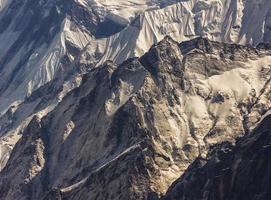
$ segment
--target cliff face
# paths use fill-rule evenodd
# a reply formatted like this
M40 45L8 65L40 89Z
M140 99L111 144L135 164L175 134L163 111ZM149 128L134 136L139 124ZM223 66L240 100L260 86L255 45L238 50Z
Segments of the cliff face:
M208 200L215 199L220 200L229 199L236 200L241 199L256 200L266 200L270 198L271 193L270 189L271 185L271 166L270 162L271 150L271 116L269 115L264 118L256 129L250 134L249 134L237 141L236 146L232 146L228 144L217 145L210 153L208 160L197 159L188 169L184 175L172 185L166 195L162 198L163 200L196 199L204 199Z
M89 57L91 57L94 65L98 60L100 65L109 59L119 64L128 58L145 54L153 44L156 44L168 35L179 42L192 39L199 36L208 38L212 40L233 43L256 45L261 42L270 42L270 23L271 3L267 0L260 1L256 0L247 1L239 0L188 0L166 0L133 0L127 1L121 0L112 2L97 0L43 0L38 2L31 0L0 0L0 7L0 77L0 115L4 114L11 106L16 106L21 103L36 90L51 81L63 78L62 73L70 73L73 69L70 65L82 50L88 48Z
M179 44L167 36L163 41L153 46L143 57L130 59L118 66L111 62L90 70L85 75L79 76L77 81L64 98L46 116L36 115L24 130L5 167L0 173L0 199L150 199L155 199L166 193L171 184L186 171L187 167L196 160L206 159L211 146L224 142L234 144L236 138L251 131L261 118L270 108L270 86L271 50L266 44L255 48L221 43L199 38ZM28 103L35 102L40 91L48 94L46 101L53 99L49 94L61 94L61 91L48 90L54 86L50 84L28 98ZM44 106L41 102L30 108L39 109ZM27 103L21 105L21 109L27 109ZM225 179L217 179L221 182Z
M94 67L98 67L111 59L117 66L129 58L140 57L146 53L151 46L161 41L165 36L169 36L178 42L189 40L199 36L208 38L215 41L242 44L256 45L261 42L270 42L270 22L271 4L269 0L207 0L121 0L115 1L93 0L41 0L37 1L31 0L0 0L0 147L0 170L4 167L11 151L26 127L35 115L39 115L41 118L54 109L67 93L80 85L82 75Z

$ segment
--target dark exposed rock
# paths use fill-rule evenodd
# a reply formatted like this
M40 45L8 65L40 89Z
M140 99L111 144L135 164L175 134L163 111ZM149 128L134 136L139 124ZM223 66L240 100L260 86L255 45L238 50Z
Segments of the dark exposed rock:
M266 200L270 198L271 193L270 189L271 185L271 166L270 162L271 150L271 115L266 116L258 126L251 134L245 136L237 141L236 146L225 146L217 145L211 152L207 161L198 159L190 166L185 174L171 186L167 193L162 199L167 200L199 199L208 200L214 199L219 200L224 200L228 199L237 200L242 199L255 200Z
M228 83L223 82L221 88L216 89L216 83L211 83L212 78L225 77L234 70L238 71L237 78L243 81L241 86L245 87L250 79L242 74L241 69L249 73L251 69L258 70L261 66L252 64L247 67L246 62L256 62L264 55L268 55L268 50L255 49L251 47L235 46L214 42L201 38L180 45L168 37L151 48L143 57L130 59L118 66L109 61L97 68L90 68L82 78L51 111L48 115L41 119L34 117L23 133L21 138L14 149L6 166L0 173L0 198L7 199L83 199L157 199L167 191L169 186L190 166L187 173L192 169L203 169L207 166L206 153L211 149L213 155L219 155L222 165L218 167L211 165L212 169L211 176L217 177L211 185L215 192L221 181L229 182L230 171L224 166L235 158L229 151L236 138L256 124L271 106L266 94L270 91L268 78L260 73L254 78L260 81L250 84L251 91L239 98L235 88L231 90L226 87ZM62 92L48 84L34 93L15 111L0 119L4 122L6 118L14 119L20 115L20 111L29 109L30 104L38 111L46 108L46 101L54 101L54 96ZM201 177L203 170L196 174L199 179L191 198L197 199L202 194L201 186L207 184L205 179L208 174ZM233 54L238 55L238 59L230 59ZM251 89L262 88L260 93ZM261 55L250 53L260 51ZM250 124L252 117L256 121ZM53 85L59 84L56 79ZM219 144L218 148L210 148ZM262 104L266 105L264 110ZM206 85L207 80L210 86Z

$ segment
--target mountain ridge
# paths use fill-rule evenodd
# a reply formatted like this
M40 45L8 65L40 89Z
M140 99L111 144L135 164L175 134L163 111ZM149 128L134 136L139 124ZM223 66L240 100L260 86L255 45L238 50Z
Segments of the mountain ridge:
M186 169L197 157L206 157L209 146L225 141L232 143L243 134L246 128L252 128L270 108L270 101L268 97L271 88L266 86L269 77L262 77L259 72L269 69L266 65L270 58L270 49L259 49L232 44L225 44L201 38L179 44L167 36L163 41L154 46L143 57L131 59L118 66L110 62L98 68L94 68L87 73L77 87L70 92L63 99L51 112L42 118L34 117L23 133L21 138L16 145L5 168L1 171L0 182L1 198L10 199L22 198L45 199L60 194L65 199L83 199L90 197L97 199L145 199L160 196L166 192L168 188ZM243 93L238 92L238 97L230 83L222 81L235 74L234 80L241 84ZM205 81L209 81L210 87L206 92L202 87ZM216 78L225 83L215 88L218 82ZM248 80L253 81L251 86L247 86ZM11 178L13 173L17 177Z
M192 199L206 199L249 198L248 194L262 200L268 196L268 163L269 147L269 128L271 101L271 27L271 3L267 0L174 0L170 1L144 0L115 1L93 0L40 0L0 0L0 199L10 200L23 199L132 199L150 200L187 198ZM253 175L254 168L260 175L261 179ZM253 178L258 183L253 187Z
M170 2L168 6L160 9L148 10L138 15L140 28L135 27L136 22L124 26L115 21L105 21L107 11L99 10L94 12L94 4L82 3L82 1L69 1L72 9L66 12L64 7L60 0L55 3L48 1L43 5L52 5L48 7L41 5L35 10L44 9L43 15L37 12L32 21L28 20L32 11L22 11L28 1L23 2L16 8L16 2L9 3L1 13L0 16L3 29L0 36L0 40L4 41L0 46L2 66L1 75L1 98L0 113L5 113L10 106L16 106L39 87L53 80L61 77L62 69L66 71L74 70L64 67L72 63L80 51L87 49L88 57L94 60L93 64L98 66L109 59L119 64L130 57L141 56L153 45L169 35L179 42L199 36L207 37L214 40L256 45L263 40L268 43L269 12L270 4L266 1L237 1L220 0L201 1L189 0L191 1ZM35 43L43 45L40 47L22 45L22 41L26 42L26 38L33 39L37 35L47 36L52 40L51 44L46 44L42 38L38 39ZM34 22L36 30L42 23L41 35L37 32L27 33ZM58 22L46 17L49 12L57 17L63 15ZM13 26L20 24L19 28L26 30L21 32ZM110 25L117 29L105 29ZM103 35L109 37L97 39ZM256 22L252 20L256 18L260 20ZM7 63L8 57L13 59ZM155 6L157 1L151 1ZM12 44L16 40L20 42ZM254 13L250 17L249 13ZM97 30L99 34L95 36ZM15 47L16 52L11 46Z
M269 198L270 194L269 188L270 184L270 165L268 162L268 158L270 155L270 124L271 116L267 115L255 129L252 133L241 138L236 142L236 146L232 146L228 144L225 144L215 147L210 153L208 161L198 159L191 165L185 174L170 187L166 195L162 198L163 200L184 199L260 199L264 200ZM189 191L189 187L194 188ZM208 183L203 186L202 183Z

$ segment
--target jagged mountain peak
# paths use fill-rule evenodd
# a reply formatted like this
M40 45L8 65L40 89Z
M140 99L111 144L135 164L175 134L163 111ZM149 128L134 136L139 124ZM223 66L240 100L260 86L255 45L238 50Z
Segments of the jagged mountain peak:
M244 44L249 43L255 45L262 41L268 41L269 11L270 4L266 1L212 1L147 1L143 0L139 2L131 1L123 3L122 1L113 2L105 1L40 1L34 4L31 0L25 1L14 1L8 1L1 15L1 33L0 38L3 42L0 47L1 55L1 85L0 89L2 94L0 98L2 102L0 106L1 113L6 112L11 105L15 106L21 103L31 93L51 80L59 78L64 71L74 70L68 66L78 55L80 51L87 49L87 55L94 60L92 64L97 66L109 59L119 63L131 57L143 55L153 45L169 35L179 42L198 36L204 36L216 41L235 42ZM138 16L136 22L128 23L135 18L130 16ZM122 12L127 12L129 17L122 17ZM254 18L260 19L256 24ZM248 14L253 12L253 18ZM259 8L264 8L261 13Z
M254 149L254 139L261 129L254 127L267 121L270 108L271 77L270 18L271 3L266 0L253 0L249 1L237 0L174 0L170 1L144 0L115 1L99 0L44 0L40 1L26 0L0 0L0 199L121 199L153 199L166 198L185 193L192 199L195 195L210 199L214 197L200 192L203 187L212 195L212 191L218 192L220 196L215 199L223 199L228 190L228 179L223 176L224 168L202 177L197 174L217 167L216 159L221 159L222 167L232 167L227 156L243 156L250 147ZM193 182L197 182L193 195L181 186L190 187ZM249 165L251 170L255 165L250 165L244 160L236 160L236 164ZM200 179L187 180L187 178L195 174ZM217 178L215 173L222 174L222 178ZM231 171L238 174L240 169ZM256 155L260 148L256 145ZM259 185L268 183L263 181Z
M206 159L209 147L225 141L234 144L236 138L253 128L270 108L270 101L268 97L270 90L269 84L270 79L261 75L264 70L270 70L270 50L216 42L202 38L198 38L191 41L193 48L187 49L187 42L179 43L167 36L141 57L130 59L117 66L111 61L97 68L93 68L83 76L77 86L69 92L55 108L40 120L34 117L32 121L25 129L16 145L6 166L1 172L0 185L2 197L6 199L25 198L41 199L45 198L83 199L91 197L95 199L127 199L145 199L159 196L165 193L170 185L180 176L193 161L199 157ZM20 110L29 107L25 102L13 116L18 116ZM30 143L35 150L28 154L23 154L29 147ZM15 174L19 173L16 179L10 179L11 168ZM21 189L17 192L17 187L27 187L27 191ZM30 169L31 175L26 170L22 172L21 168ZM239 55L237 59L233 59L231 55ZM15 168L16 162L22 163Z

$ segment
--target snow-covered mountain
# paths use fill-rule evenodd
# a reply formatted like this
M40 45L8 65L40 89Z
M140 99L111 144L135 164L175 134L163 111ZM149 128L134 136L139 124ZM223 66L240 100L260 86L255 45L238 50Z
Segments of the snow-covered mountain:
M34 3L37 1L26 0L28 1L14 1L0 13L1 25L0 35L1 45L0 44L1 74L1 98L0 113L6 112L10 105L16 105L20 103L36 89L59 76L63 72L62 67L64 62L73 62L78 53L85 48L89 43L88 53L92 56L96 56L104 53L105 48L108 48L106 38L123 29L129 21L126 18L128 14L132 17L136 14L132 11L123 17L115 14L112 10L117 10L121 11L125 8L133 8L138 5L136 12L139 13L147 9L147 4L151 7L158 6L161 2L155 4L146 2L138 3L131 1L130 3L122 5L123 1L109 6L106 0L97 2L89 1L75 1L71 0L67 1L39 1L39 3ZM102 60L112 59L113 55L109 55ZM126 57L121 59L123 62ZM66 69L68 71L74 69Z
M0 198L5 199L112 199L147 199L162 196L169 187L187 168L197 157L205 159L210 147L226 141L234 145L235 139L249 132L262 120L262 116L267 114L271 107L270 88L271 48L263 45L257 48L214 42L200 38L178 44L168 36L141 57L128 60L120 65L109 62L92 70L78 78L78 83L47 116L35 115L21 134L21 138L15 146L5 167L0 173ZM36 113L52 101L58 92L53 89L56 83L52 83L32 96L13 113L10 119L15 122L18 117L30 109ZM8 128L14 124L6 124Z
M225 141L233 143L237 137L250 132L270 109L270 47L267 43L271 41L271 1L265 0L90 0L0 0L0 171L0 199L47 198L55 197L60 193L69 199L79 199L78 194L94 196L101 199L107 199L100 195L112 190L109 196L116 199L126 196L125 189L135 199L164 194L172 182L176 180L197 157L205 158L210 146ZM115 189L115 183L105 175L106 182L100 183L99 173L120 173L116 167L119 161L123 167L124 175L115 181L120 184L122 178L128 182ZM30 188L37 192L26 193L21 187ZM101 190L89 190L84 188L102 186ZM137 163L137 152L142 162ZM143 168L148 175L139 173ZM126 178L130 172L134 178ZM43 188L40 184L45 184L47 188ZM19 161L23 166L16 166ZM131 168L132 164L139 169Z
M56 95L55 100L43 110L40 114L45 115L61 100L65 93L72 89L73 82L77 74L85 73L89 69L96 66L98 62L103 56L107 41L107 38L122 30L129 23L126 19L111 12L114 6L110 10L105 1L96 2L90 1L56 0L42 1L37 2L32 0L18 1L13 1L3 1L1 5L6 5L0 13L0 78L0 111L1 115L7 114L2 117L2 125L0 125L0 134L2 138L0 144L0 156L6 160L6 151L11 148L1 144L14 144L18 139L17 135L29 121L36 112L29 109L20 116L15 122L10 120L6 117L15 111L20 104L25 101L35 91L41 87L46 87L46 84L52 81L58 82L54 86L56 91L66 88L60 96ZM142 6L138 6L137 12L143 12L147 7L147 3L142 2ZM125 7L128 8L138 3L132 1ZM5 128L9 123L16 124L9 128ZM156 2L157 7L158 5L165 6L161 2ZM122 10L125 5L119 4L121 8ZM136 14L131 12L131 17ZM11 137L15 139L5 139Z
M269 41L270 22L269 11L271 5L269 1L242 1L220 0L198 1L194 0L178 2L166 7L166 2L171 4L175 1L149 1L145 0L139 1L71 1L41 1L37 4L30 0L24 1L14 1L0 13L1 24L0 37L1 81L0 112L4 114L10 106L19 104L36 89L63 74L63 62L73 62L78 53L88 45L88 55L97 57L99 65L109 59L119 64L130 57L141 56L154 44L162 40L167 34L179 42L190 39L196 36L203 36L214 40L255 45L262 41ZM64 69L68 71L73 69Z

